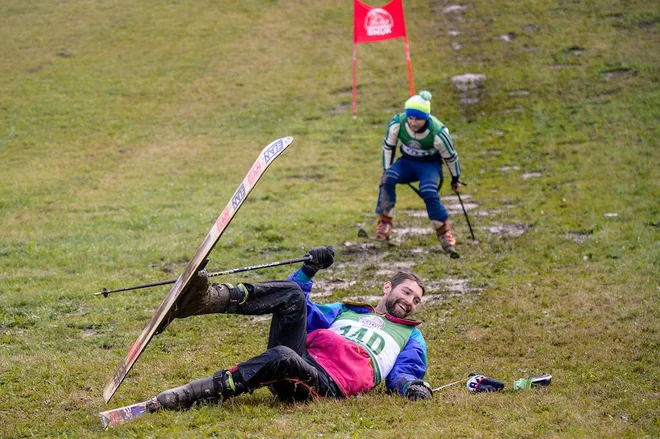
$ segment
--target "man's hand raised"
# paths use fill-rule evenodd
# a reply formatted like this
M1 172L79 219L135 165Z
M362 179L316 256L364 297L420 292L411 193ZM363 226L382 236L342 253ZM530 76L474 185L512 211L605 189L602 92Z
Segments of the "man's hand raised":
M304 262L302 270L307 276L312 277L321 269L325 269L331 266L334 261L334 250L332 246L325 247L316 247L311 249L305 256L310 256L311 260Z

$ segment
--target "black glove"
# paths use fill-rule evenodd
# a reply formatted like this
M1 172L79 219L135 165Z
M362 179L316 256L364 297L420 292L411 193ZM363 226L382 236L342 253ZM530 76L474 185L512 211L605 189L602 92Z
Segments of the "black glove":
M451 186L452 190L456 191L460 190L460 187L462 183L460 182L459 177L453 176L452 177Z
M413 400L426 399L432 398L432 389L430 385L426 382L417 378L416 380L411 381L405 391L404 396L409 399Z
M473 373L469 375L470 377L467 384L468 390L475 393L484 392L494 392L502 390L505 386L503 383L494 379Z
M334 261L334 251L332 245L327 247L316 247L311 249L304 257L312 257L309 261L304 262L302 269L303 273L310 277L314 276L318 270L330 267Z

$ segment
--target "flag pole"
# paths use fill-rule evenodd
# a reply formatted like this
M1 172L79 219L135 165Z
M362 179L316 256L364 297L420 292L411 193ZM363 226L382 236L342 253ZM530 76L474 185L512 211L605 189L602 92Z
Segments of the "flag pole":
M357 43L354 42L353 47L353 99L352 108L353 118L357 118L357 104L356 99L357 77Z
M404 34L404 38L403 36L404 41L405 53L408 71L408 75L410 91L410 96L411 96L415 95L412 71L410 55L409 46L407 38L407 35Z

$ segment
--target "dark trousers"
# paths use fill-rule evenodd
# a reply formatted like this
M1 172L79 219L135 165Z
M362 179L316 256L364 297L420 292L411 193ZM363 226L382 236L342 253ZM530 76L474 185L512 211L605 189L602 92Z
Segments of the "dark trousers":
M296 282L274 281L259 283L245 284L250 292L248 299L238 310L238 314L253 315L273 314L267 348L264 353L238 364L237 368L249 391L267 385L280 400L292 401L305 400L315 396L343 397L342 393L329 375L314 360L306 351L307 321L306 298Z

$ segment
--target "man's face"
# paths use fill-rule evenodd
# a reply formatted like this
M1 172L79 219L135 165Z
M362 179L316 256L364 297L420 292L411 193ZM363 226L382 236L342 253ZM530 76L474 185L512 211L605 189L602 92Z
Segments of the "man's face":
M408 124L414 132L417 132L423 128L427 122L426 119L422 119L411 116L407 117L407 119Z
M423 289L413 280L407 279L393 288L389 281L384 284L384 294L383 298L385 310L388 314L401 318L404 318L415 310L416 306L422 301Z

